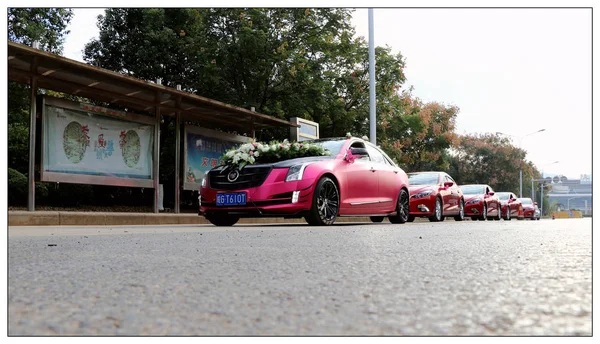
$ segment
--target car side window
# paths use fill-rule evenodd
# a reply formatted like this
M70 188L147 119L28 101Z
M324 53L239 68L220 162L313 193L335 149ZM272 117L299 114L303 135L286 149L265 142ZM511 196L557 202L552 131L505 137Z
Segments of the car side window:
M373 161L377 163L385 164L385 159L381 153L376 149L374 147L368 146L367 145L367 150L372 160Z
M446 175L446 180L450 182L452 182L456 185L457 183L448 175Z

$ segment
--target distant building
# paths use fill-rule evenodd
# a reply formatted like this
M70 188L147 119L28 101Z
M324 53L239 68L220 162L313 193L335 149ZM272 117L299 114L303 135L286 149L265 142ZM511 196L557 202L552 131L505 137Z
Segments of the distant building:
M582 175L581 179L577 180L569 180L565 178L555 178L552 182L552 187L547 196L551 205L556 202L561 209L562 210L574 209L582 211L584 215L592 215L592 181L590 175Z

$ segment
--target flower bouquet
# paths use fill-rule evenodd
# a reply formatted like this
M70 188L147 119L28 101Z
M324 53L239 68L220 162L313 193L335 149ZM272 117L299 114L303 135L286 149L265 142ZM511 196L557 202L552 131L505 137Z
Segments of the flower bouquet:
M328 150L324 149L320 144L310 143L288 142L287 138L284 142L272 141L268 143L257 142L251 138L249 143L243 144L227 151L221 158L221 164L240 169L249 164L272 163L290 159L314 156L327 156L331 154Z

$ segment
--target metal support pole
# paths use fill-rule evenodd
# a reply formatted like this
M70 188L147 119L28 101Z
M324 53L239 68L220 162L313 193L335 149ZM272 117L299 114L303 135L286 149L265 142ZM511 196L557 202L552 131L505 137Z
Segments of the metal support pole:
M373 9L369 7L368 11L369 33L369 75L370 107L369 105L370 113L370 142L376 146L376 94L375 90L376 86L375 73L375 63L374 40L374 32L373 13Z
M520 170L520 198L524 197L522 195L522 167Z
M534 179L531 179L531 197L534 202L535 200L534 184Z
M28 211L35 211L35 167L36 125L36 117L37 113L36 108L37 86L37 79L35 76L30 79L30 116L29 139L29 158L28 181ZM37 69L34 65L36 64L35 60L31 67Z
M153 153L153 181L154 193L153 212L158 214L159 210L159 169L160 129L160 107L157 105L155 108L155 113L156 119L155 123ZM160 100L160 94L158 91L156 94L156 103L159 104ZM160 84L160 79L159 79L157 83Z
M251 127L250 134L253 139L256 139L255 132L254 115L251 120ZM254 112L255 112L255 107L251 107L251 111Z
M181 130L181 115L180 110L176 112L175 137L176 140L175 145L175 200L174 213L180 213L180 158ZM179 110L181 101L181 97L177 97L176 102L176 106L178 110ZM181 85L176 85L177 90L181 92Z
M541 209L540 207L541 216L543 216L544 215L543 210L543 191L544 185L542 184L540 184L541 194Z

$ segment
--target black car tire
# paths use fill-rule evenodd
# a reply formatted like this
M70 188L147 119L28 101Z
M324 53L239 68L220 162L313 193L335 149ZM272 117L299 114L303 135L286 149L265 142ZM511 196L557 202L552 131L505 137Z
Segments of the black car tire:
M465 219L464 210L464 200L462 199L461 198L460 203L459 214L455 216L454 215L454 220L457 221L462 221Z
M510 207L511 206L507 205L507 213L505 217L504 218L505 221L510 221L512 219L511 216L511 212Z
M434 222L439 222L444 220L444 216L442 215L443 211L442 206L442 202L440 198L436 198L436 202L434 211L434 215L429 217L429 221Z
M407 222L414 222L415 218L415 216L413 215L409 215L407 219Z
M388 218L391 223L396 224L402 224L408 221L409 215L409 195L407 190L401 188L396 204L396 215L390 216Z
M309 225L316 226L332 225L335 221L339 211L340 199L338 189L334 181L328 177L322 177L318 182L314 191L311 209L309 211L308 215L305 216L305 219Z
M484 221L488 219L487 208L487 204L484 204L484 205L483 209L482 214L479 219L482 221Z
M219 226L232 226L238 222L239 220L239 216L228 215L224 215L224 214L219 216L215 215L205 215L205 218L214 225Z
M371 216L370 219L373 223L380 223L384 220L384 216Z

